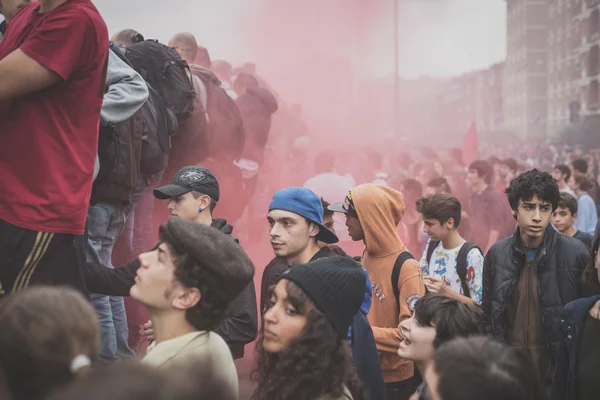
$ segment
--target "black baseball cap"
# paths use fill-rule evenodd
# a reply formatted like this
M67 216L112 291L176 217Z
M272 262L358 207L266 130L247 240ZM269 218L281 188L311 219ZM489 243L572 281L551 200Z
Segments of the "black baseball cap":
M357 216L357 212L354 205L351 191L349 191L345 198L343 203L332 204L328 206L328 210L335 212L338 212L355 216Z
M177 172L171 183L165 186L154 189L153 193L156 198L163 200L169 199L175 197L194 191L210 196L215 202L219 201L220 195L219 183L210 170L200 166L189 166L181 169Z

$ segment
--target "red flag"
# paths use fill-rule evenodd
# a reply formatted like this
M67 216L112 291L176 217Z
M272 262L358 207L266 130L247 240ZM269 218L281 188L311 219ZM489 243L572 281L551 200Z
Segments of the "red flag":
M478 135L475 121L473 121L465 137L461 148L462 152L463 161L466 166L479 159L479 146Z

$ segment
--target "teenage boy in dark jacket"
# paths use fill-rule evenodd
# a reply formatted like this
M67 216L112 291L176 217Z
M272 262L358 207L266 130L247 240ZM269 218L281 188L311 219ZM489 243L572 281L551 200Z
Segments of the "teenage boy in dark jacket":
M559 325L560 315L564 305L581 297L580 276L590 258L589 252L583 243L576 239L560 234L550 224L552 213L557 207L560 195L558 185L551 175L534 169L523 174L512 180L505 192L518 224L515 234L494 244L485 257L483 273L483 299L482 303L484 326L487 333L513 346L522 348L532 359L544 383L549 386L556 361L560 339Z

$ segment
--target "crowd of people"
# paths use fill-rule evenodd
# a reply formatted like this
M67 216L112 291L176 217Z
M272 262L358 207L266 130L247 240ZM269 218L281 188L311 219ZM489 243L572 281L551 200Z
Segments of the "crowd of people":
M21 400L104 399L409 400L591 400L600 397L600 223L600 151L559 143L522 143L484 148L476 158L456 148L408 148L374 140L369 147L335 147L313 134L298 105L287 105L250 62L237 68L225 61L213 60L191 33L175 33L167 44L145 39L143 33L127 28L111 35L91 0L0 0L5 21L0 27L0 124L0 399Z

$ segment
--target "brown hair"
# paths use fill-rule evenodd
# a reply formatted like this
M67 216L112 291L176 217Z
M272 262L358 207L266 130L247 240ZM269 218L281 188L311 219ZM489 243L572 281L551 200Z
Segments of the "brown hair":
M435 351L431 366L438 375L438 384L437 389L440 397L446 400L473 399L500 400L508 399L515 400L543 400L548 397L537 373L533 372L534 368L529 358L519 349L511 347L486 337L474 337L472 338L458 338L444 344Z
M339 335L326 317L296 284L288 282L286 286L288 299L298 312L307 317L306 325L302 333L292 341L288 347L278 354L270 354L263 348L264 334L264 324L260 333L256 347L256 364L251 376L258 384L252 400L312 399L327 396L334 398L342 397L344 384L349 389L354 400L364 400L366 395L361 382L357 376L349 345L346 340Z
M452 195L444 193L434 195L420 198L416 203L417 211L422 214L424 218L438 220L442 224L446 223L451 217L454 221L454 229L459 227L461 219L461 203Z
M560 198L558 202L558 208L568 209L570 211L571 215L573 215L577 214L578 210L578 204L577 199L570 194L565 192L564 192L560 194Z
M211 360L202 360L198 359L185 364L177 365L167 370L134 362L125 362L106 368L99 368L82 377L64 390L54 395L50 400L102 400L106 399L117 400L187 400L208 399L233 400L238 398L238 392L234 393L226 383L216 377L214 372L220 367Z
M587 191L591 189L593 185L592 181L585 175L578 173L577 173L573 175L574 182L578 185L579 185L579 189L583 191Z
M31 400L42 398L71 381L74 376L70 369L73 359L80 355L86 356L93 362L99 354L100 338L96 314L91 304L78 292L70 288L37 286L9 296L0 303L0 369L5 376L14 400L26 399Z

